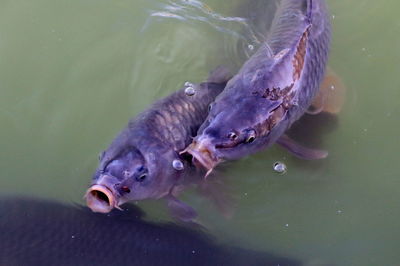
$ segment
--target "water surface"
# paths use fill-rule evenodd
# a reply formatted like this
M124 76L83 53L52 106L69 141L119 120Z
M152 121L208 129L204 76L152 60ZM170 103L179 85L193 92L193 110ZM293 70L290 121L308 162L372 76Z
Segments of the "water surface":
M35 195L82 203L82 196L97 163L97 155L125 125L127 121L155 100L181 87L185 81L199 82L215 67L223 63L236 70L259 43L259 29L247 26L239 19L246 0L224 1L144 1L107 1L103 0L63 1L40 0L36 1L4 1L0 2L0 193ZM229 165L226 181L236 205L234 216L228 221L206 200L191 190L182 197L198 210L201 222L223 241L234 241L243 246L266 250L310 261L330 262L339 265L396 265L400 259L398 244L400 240L399 220L400 186L398 155L399 148L400 84L398 77L400 57L400 21L398 17L399 3L392 0L384 3L368 0L342 2L329 0L333 25L333 38L330 65L342 78L348 88L346 103L337 120L337 127L324 133L321 145L330 152L328 159L318 162L301 161L276 146L266 151ZM139 203L153 219L168 219L163 205L159 202ZM272 164L283 160L289 171L282 176L273 172Z

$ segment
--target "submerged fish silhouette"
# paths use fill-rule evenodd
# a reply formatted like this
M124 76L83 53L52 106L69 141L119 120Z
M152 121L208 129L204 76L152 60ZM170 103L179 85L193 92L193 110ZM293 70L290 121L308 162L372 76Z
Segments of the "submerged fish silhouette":
M124 207L127 211L122 212L114 211L107 215L95 213L84 207L67 205L57 202L40 199L28 198L9 197L0 199L0 265L14 266L35 265L71 265L84 266L93 265L100 266L119 265L123 266L134 265L174 266L185 265L286 265L301 265L298 261L280 257L265 253L246 250L238 248L219 245L202 231L167 223L154 223L142 220L143 213L136 207L132 205Z

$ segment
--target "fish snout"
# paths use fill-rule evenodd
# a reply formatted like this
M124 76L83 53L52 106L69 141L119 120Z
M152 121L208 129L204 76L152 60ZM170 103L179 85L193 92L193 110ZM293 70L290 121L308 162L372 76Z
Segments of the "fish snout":
M216 148L214 144L207 137L199 138L194 140L184 151L193 156L193 163L197 166L204 167L207 171L207 177L211 172L222 160L218 157Z
M117 192L112 188L115 187L111 184L106 184L108 183L104 181L110 178L107 176L102 176L99 181L91 186L87 191L85 195L86 201L87 206L94 212L102 213L106 213L110 212L114 208L120 209L119 206L119 196Z

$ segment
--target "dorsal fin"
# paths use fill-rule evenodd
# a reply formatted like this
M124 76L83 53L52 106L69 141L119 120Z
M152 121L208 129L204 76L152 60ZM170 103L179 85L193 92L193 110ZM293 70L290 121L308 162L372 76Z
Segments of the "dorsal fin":
M211 71L207 80L207 82L216 83L224 83L231 79L232 75L229 69L225 66L221 65L222 66L219 66L215 69Z

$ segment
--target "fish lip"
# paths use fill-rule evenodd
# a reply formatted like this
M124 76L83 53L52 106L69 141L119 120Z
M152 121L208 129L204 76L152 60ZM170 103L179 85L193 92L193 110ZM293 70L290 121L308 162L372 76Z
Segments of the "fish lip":
M100 184L93 184L87 191L85 195L86 203L89 208L94 212L103 213L109 213L112 209L116 208L120 209L119 206L119 198L108 186Z
M201 166L207 170L206 177L210 174L213 169L220 163L222 162L222 160L215 156L215 151L214 149L210 149L210 143L206 141L194 141L181 153L186 153L190 154L193 158L193 163Z

